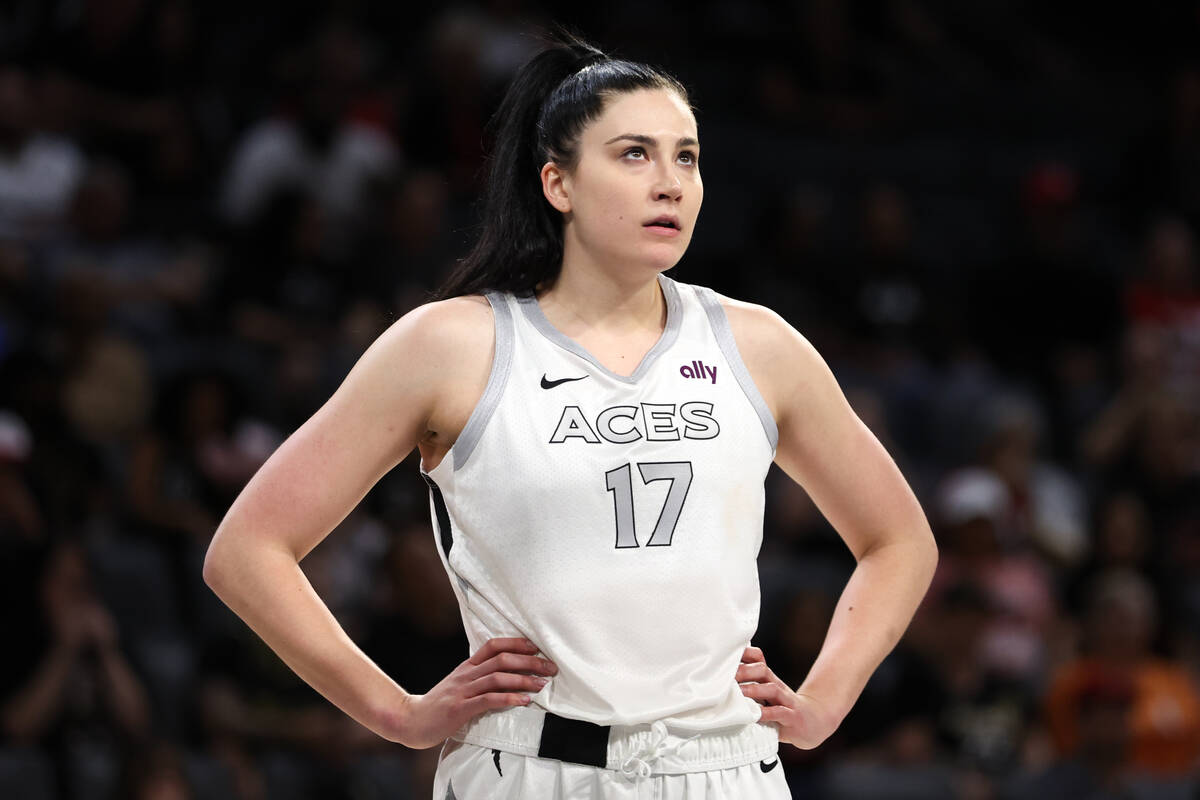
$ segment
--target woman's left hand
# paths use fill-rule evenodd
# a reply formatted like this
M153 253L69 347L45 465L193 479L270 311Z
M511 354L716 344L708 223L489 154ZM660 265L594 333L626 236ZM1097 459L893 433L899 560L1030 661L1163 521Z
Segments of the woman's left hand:
M811 749L816 747L832 733L837 724L811 696L794 691L771 671L760 648L752 646L746 648L736 674L736 678L744 695L763 704L760 721L778 724L779 741L790 743L802 749Z

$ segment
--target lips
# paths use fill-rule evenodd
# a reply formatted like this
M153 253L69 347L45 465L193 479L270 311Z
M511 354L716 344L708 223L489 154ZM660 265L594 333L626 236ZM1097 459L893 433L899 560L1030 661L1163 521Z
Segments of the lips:
M678 232L681 228L678 217L671 215L665 214L643 223L643 227L648 227L672 229Z

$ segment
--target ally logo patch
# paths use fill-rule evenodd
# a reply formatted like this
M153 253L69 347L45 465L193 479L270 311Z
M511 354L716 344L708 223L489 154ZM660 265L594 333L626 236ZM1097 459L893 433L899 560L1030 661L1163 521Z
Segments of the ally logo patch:
M690 365L686 364L680 367L680 374L685 378L694 379L709 380L712 384L716 384L717 372L717 367L705 365L703 361L702 360L692 361Z

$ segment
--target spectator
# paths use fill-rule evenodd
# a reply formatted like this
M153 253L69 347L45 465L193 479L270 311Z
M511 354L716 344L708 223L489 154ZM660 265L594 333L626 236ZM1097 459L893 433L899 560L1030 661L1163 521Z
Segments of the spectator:
M207 288L212 267L199 251L186 251L151 237L136 234L131 228L137 198L127 172L114 162L95 163L83 177L71 201L70 232L46 249L43 268L50 298L57 292L82 290L94 295L95 307L88 309L96 324L111 328L139 340L147 349L159 346L177 323L177 311L195 312Z
M84 170L85 158L73 142L38 131L35 89L28 72L13 64L0 61L0 240L40 241L59 232L66 217L71 198Z
M942 345L947 344L945 324L936 316L952 305L938 294L943 288L936 285L928 267L915 255L913 213L909 196L896 185L878 184L867 189L861 201L859 245L840 277L848 298L847 309L852 315L848 321L859 335L879 348L890 351L919 349L936 357Z
M1147 237L1142 274L1132 279L1126 290L1126 315L1132 325L1156 326L1165 335L1167 383L1174 390L1194 396L1200 395L1200 273L1197 268L1194 231L1179 219L1165 218L1154 224Z
M1193 771L1200 755L1200 693L1192 676L1179 665L1157 655L1150 649L1157 633L1158 613L1152 589L1143 577L1129 570L1117 569L1098 576L1091 588L1085 622L1085 650L1076 658L1062 665L1052 677L1045 704L1050 730L1059 756L1070 757L1078 752L1086 735L1078 712L1090 687L1104 681L1125 682L1132 688L1128 711L1130 768L1166 776L1184 776Z
M1011 497L1015 525L1012 530L1018 544L1029 544L1037 548L1059 566L1075 565L1087 552L1083 492L1076 479L1068 472L1041 456L1045 419L1035 399L1019 393L1009 392L993 398L981 409L979 459L981 464L991 469L1004 483Z
M145 739L150 733L150 712L146 690L126 659L113 618L95 593L83 548L77 542L58 541L48 550L37 588L40 614L9 631L10 655L3 660L4 672L0 687L0 718L6 743L37 744L55 756L59 783L68 797L102 797L101 787L113 785L123 749Z
M1046 646L1055 639L1059 610L1053 573L1028 544L1014 537L1018 520L1010 489L993 470L970 466L951 473L938 489L936 520L942 554L930 593L932 599L958 585L969 584L983 591L990 612L985 627L978 632L981 644L976 656L999 675L1034 685L1051 656Z
M1080 738L1071 756L1061 757L1041 773L1017 777L1009 782L1003 795L1006 800L1022 800L1033 797L1058 797L1076 800L1108 800L1112 798L1124 798L1128 800L1189 800L1193 795L1189 782L1130 770L1131 729L1130 718L1136 691L1132 683L1121 677L1109 677L1098 675L1089 676L1077 689L1074 710L1074 724Z
M1154 537L1148 510L1142 499L1134 492L1127 489L1118 489L1100 499L1095 515L1094 530L1094 546L1088 556L1065 585L1063 593L1073 613L1081 619L1086 610L1087 592L1095 577L1116 569L1129 570L1156 578L1155 585L1167 586L1167 578L1160 566L1163 558L1162 543Z
M366 75L365 41L357 31L337 26L320 37L301 85L303 89L295 109L278 111L248 129L237 144L225 178L220 201L223 217L240 228L256 220L270 198L282 190L298 190L312 195L329 221L331 234L326 243L331 254L345 254L350 243L342 234L352 231L363 214L372 184L389 178L400 164L400 154L389 133L376 122L357 118L354 104Z

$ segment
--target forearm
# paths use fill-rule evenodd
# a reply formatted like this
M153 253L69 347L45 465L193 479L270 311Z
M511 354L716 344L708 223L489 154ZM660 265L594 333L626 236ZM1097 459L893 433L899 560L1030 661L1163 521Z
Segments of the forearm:
M233 550L211 550L205 568L205 579L213 590L294 672L339 709L380 736L396 742L393 719L408 694L355 645L317 594L291 553L264 546L246 546Z
M866 553L859 561L840 597L821 651L797 693L811 696L826 714L832 732L854 705L871 675L903 635L931 581L937 559L935 545L926 527L924 533L880 546Z

